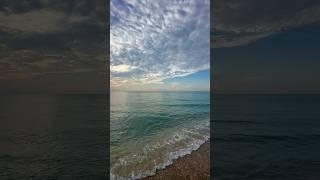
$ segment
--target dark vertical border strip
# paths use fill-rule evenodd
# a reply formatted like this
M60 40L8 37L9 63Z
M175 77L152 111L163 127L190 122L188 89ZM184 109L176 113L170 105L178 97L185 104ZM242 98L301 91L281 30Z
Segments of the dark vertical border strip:
M214 87L213 66L213 56L212 52L213 48L213 43L212 45L211 41L213 34L212 30L213 28L213 1L210 1L210 22L209 20L210 26L210 53L209 51L210 59L210 179L214 179L213 176L214 176L213 167L214 161L213 152L214 148L213 135L213 129L214 131L213 122L213 107L214 109L213 102L213 93Z
M107 160L106 175L107 179L110 179L110 0L103 1L106 3L106 45L107 60L106 66L106 74L107 98L107 140Z

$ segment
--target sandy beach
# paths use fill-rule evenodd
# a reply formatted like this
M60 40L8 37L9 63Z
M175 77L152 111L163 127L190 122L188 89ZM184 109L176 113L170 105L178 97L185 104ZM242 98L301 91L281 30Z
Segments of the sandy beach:
M210 179L210 144L208 140L205 144L204 144L198 149L190 154L180 158L174 161L173 164L169 165L169 166L162 170L157 171L156 175L143 178L145 180L174 180L179 179L179 180L183 179L194 180L206 180Z

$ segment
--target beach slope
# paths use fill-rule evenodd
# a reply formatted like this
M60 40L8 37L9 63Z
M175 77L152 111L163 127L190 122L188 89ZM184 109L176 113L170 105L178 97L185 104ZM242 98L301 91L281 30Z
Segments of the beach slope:
M194 151L190 154L182 157L176 160L170 165L164 169L156 171L156 175L144 178L144 180L164 180L162 179L170 180L174 180L178 179L183 180L183 179L194 180L206 180L210 179L210 144L208 140L205 144L201 145L201 147L195 151Z

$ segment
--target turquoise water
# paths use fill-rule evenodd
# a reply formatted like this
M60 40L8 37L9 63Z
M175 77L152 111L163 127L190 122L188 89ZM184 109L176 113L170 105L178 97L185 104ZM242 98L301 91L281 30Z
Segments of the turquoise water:
M208 92L111 92L111 118L110 122L111 136L111 144L110 148L111 154L111 179L136 179L154 174L157 169L161 169L172 163L173 160L190 153L195 150L209 138L210 131L209 126L210 97Z

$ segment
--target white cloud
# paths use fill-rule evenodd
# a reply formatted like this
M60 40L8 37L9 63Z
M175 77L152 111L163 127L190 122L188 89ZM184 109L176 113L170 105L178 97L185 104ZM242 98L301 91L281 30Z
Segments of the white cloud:
M132 82L144 84L151 83L161 83L164 79L188 75L198 71L208 69L210 65L209 59L210 47L210 23L209 0L191 0L187 1L173 0L156 0L158 1L144 0L140 1L134 0L125 0L123 1L111 0L111 7L110 48L111 54L111 78L117 78L119 83L123 79L128 80L124 83L129 84Z
M129 72L137 68L137 67L124 64L120 64L122 65L111 65L110 68L111 72L118 72L120 73L125 72Z

